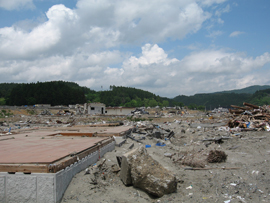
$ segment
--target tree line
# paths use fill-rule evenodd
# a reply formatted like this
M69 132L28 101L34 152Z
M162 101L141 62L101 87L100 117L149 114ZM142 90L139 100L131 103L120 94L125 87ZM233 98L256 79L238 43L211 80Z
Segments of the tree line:
M270 89L256 91L254 94L229 92L223 92L204 94L197 94L190 96L180 95L172 99L159 96L147 91L130 87L116 86L112 85L109 90L103 91L96 91L86 87L82 87L73 82L57 81L52 81L50 82L24 83L0 83L0 105L16 105L18 106L23 105L46 104L57 105L80 104L87 102L99 102L103 103L107 106L142 107L142 106L149 107L147 106L153 107L157 106L161 107L170 106L188 106L190 109L209 110L220 107L225 107L230 108L231 104L242 106L243 102L246 102L261 106L265 104L270 105Z
M22 84L18 84L11 90L9 95L7 95L6 100L6 105L27 105L42 104L61 105L65 105L81 103L85 103L86 101L85 95L82 89L78 86L72 87L72 85L62 81L54 81L50 82L42 82Z

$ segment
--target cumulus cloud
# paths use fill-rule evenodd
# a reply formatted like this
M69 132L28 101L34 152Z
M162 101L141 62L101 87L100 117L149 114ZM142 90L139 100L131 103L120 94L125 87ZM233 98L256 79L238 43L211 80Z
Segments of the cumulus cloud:
M266 66L270 61L270 53L265 53L254 58L239 53L228 52L221 49L202 50L201 46L189 47L194 51L181 58L171 57L159 44L169 39L182 39L191 34L198 32L208 19L216 18L231 8L226 7L214 16L204 9L211 6L214 15L216 9L213 5L223 3L227 0L185 0L181 1L175 0L162 1L150 0L146 1L140 0L132 0L128 1L120 0L113 2L109 0L79 0L75 9L70 9L62 5L54 5L46 13L46 21L39 22L36 26L19 24L9 27L0 28L0 81L5 82L30 82L56 80L74 81L84 86L99 90L101 86L105 88L114 85L131 86L147 90L163 96L172 97L181 94L189 95L198 92L210 92L233 88L247 84L249 79L252 83L267 80L267 74L263 74L258 77L253 77L254 71ZM125 47L137 47L141 47L141 53L137 54L125 51ZM210 33L209 37L217 37L223 33L219 30ZM241 79L242 83L237 82Z
M201 92L209 92L220 91L226 89L242 88L249 85L257 84L261 84L261 81L268 80L267 75L257 73L257 76L253 76L255 71L270 63L270 54L266 53L255 58L248 57L241 53L232 53L221 50L205 50L198 52L194 52L180 60L175 58L169 58L162 48L155 44L153 45L147 44L142 47L142 55L138 57L134 56L131 56L124 61L121 68L112 68L108 67L104 70L103 68L104 76L102 79L94 78L97 88L101 86L105 87L111 85L116 85L131 86L144 89L164 96L172 97L181 94L188 95ZM252 78L253 80L247 81Z
M260 84L262 78L267 81L267 76L263 74L258 77L253 76L254 72L268 64L270 61L270 54L266 53L255 58L245 56L241 53L232 53L221 50L205 50L198 52L194 52L180 60L173 58L169 58L166 54L161 51L157 51L160 47L156 45L152 45L146 44L142 49L142 56L138 57L132 56L124 62L121 69L107 69L106 71L110 70L110 77L106 78L111 82L114 81L114 83L107 84L103 81L103 86L109 86L110 84L119 85L139 87L162 95L172 97L180 94L184 94L188 95L196 93L194 90L198 92L211 92L223 90L225 89L242 88L244 84L247 85ZM152 61L152 57L155 59L157 52L160 60ZM248 82L248 78L253 78L252 80ZM114 76L118 80L113 80Z
M71 56L49 56L48 58L32 60L12 60L0 62L0 77L1 81L14 82L26 82L54 80L61 80L74 81L84 86L99 90L101 86L109 88L110 85L119 85L139 88L153 92L162 96L174 97L180 94L190 95L199 92L212 92L226 89L241 88L245 85L261 84L262 81L268 81L268 74L255 72L270 63L270 53L265 53L255 58L249 57L241 53L233 53L222 50L204 50L193 52L181 59L170 58L166 52L156 44L145 44L142 48L141 56L132 55L128 57L124 54L118 51L107 51L90 54L86 52L79 52ZM115 68L113 64L123 64Z
M0 0L0 8L7 9L5 10L26 9L34 9L35 7L32 1L33 0Z
M91 25L92 28L100 28L102 33L104 28L110 28L111 31L115 32L119 31L118 39L125 43L136 43L148 40L155 42L163 41L169 37L176 39L181 39L189 33L193 33L197 31L201 28L203 22L209 18L210 18L210 14L204 11L194 0L188 1L180 1L174 0L158 2L154 0L144 1L123 1L123 0L112 2L109 0L96 1L92 0L88 1L82 0L77 2L77 10L84 24Z
M64 5L56 5L51 7L46 14L49 20L35 27L29 32L24 30L17 26L9 27L5 27L0 29L0 50L1 58L17 58L15 57L23 58L36 57L40 54L49 54L52 49L56 45L61 45L61 41L67 43L65 36L71 31L72 25L76 24L77 15L70 9L65 7Z
M31 29L25 29L25 23L18 24L14 26L0 29L0 52L2 58L31 57L37 57L40 55L49 55L60 54L69 55L74 50L86 49L91 52L109 48L116 47L122 44L140 44L144 42L162 42L169 38L172 39L183 39L186 35L194 33L201 29L203 23L211 17L211 14L204 10L200 5L206 5L219 4L225 2L225 0L188 0L182 1L174 0L158 2L154 0L144 1L128 1L121 0L114 2L107 0L98 1L90 0L78 0L77 6L74 10L67 8L63 5L56 5L51 7L46 14L48 20L39 24ZM18 1L16 5L29 3L32 1ZM16 1L1 1L6 2L16 2ZM220 34L215 31L215 35Z
M244 32L239 31L235 31L233 32L228 36L232 37L236 37L240 35L246 33Z
M208 12L203 10L195 0L185 1L172 0L158 2L154 0L144 1L139 1L135 0L129 1L120 0L113 3L109 0L93 1L95 0L79 0L77 3L77 8L72 10L62 5L53 5L46 13L47 21L42 22L30 30L24 28L25 26L18 24L11 27L0 28L0 50L1 58L14 58L18 57L22 58L37 57L41 55L53 55L58 54L71 55L75 49L77 51L86 49L91 52L117 47L120 45L137 45L148 41L154 43L163 42L169 38L174 39L183 39L186 35L194 33L201 29L203 23L212 16Z

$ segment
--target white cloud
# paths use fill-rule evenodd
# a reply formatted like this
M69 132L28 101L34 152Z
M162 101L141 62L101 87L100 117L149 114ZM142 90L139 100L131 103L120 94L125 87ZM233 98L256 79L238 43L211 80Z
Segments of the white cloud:
M204 8L211 6L210 10L214 13L218 9L212 5L224 3L226 0L172 0L162 1L150 0L146 1L140 0L132 0L128 1L120 0L114 2L107 0L78 0L76 9L70 9L62 5L54 5L46 13L47 19L37 24L27 23L18 23L11 27L0 28L0 81L5 82L30 82L56 80L74 81L82 85L99 90L101 86L106 87L113 85L131 86L151 91L162 96L175 96L179 94L194 94L195 90L199 92L209 92L237 88L248 83L248 79L254 84L261 81L268 81L267 74L255 73L259 77L254 77L254 71L266 66L270 61L270 54L266 53L255 58L249 57L239 53L233 53L220 49L202 50L202 45L195 43L188 48L196 51L177 59L169 56L158 44L169 39L177 39L182 40L189 35L197 32L208 19L218 18L222 21L219 17L221 14L230 10L228 6L211 16ZM122 53L120 50L126 50L128 46L136 49L137 45L143 47L140 55L126 51ZM214 38L223 34L220 30L210 32L209 37ZM230 36L236 36L243 33L236 31Z
M63 5L56 5L51 7L46 14L49 20L41 24L34 28L29 32L19 28L18 26L9 27L5 27L0 29L0 53L2 58L14 58L18 57L29 58L33 58L38 57L39 54L50 54L51 50L56 44L61 45L61 42L67 44L68 40L72 41L73 36L69 39L66 38L66 35L68 35L74 25L76 25L77 15L72 10L67 8Z
M230 10L230 6L229 3L226 7L216 10L215 15L219 17L224 13L229 13L231 9Z
M34 9L35 7L32 1L33 0L0 0L0 8L2 8L8 10L23 9L23 8L28 9Z
M223 32L219 30L211 32L209 35L206 36L212 38L217 38L215 37L219 36L223 34Z
M228 0L199 0L197 1L203 4L203 5L210 6L214 4L220 4L225 2Z
M146 44L146 45L142 47L142 57L131 56L123 62L122 68L113 68L107 67L104 71L105 75L99 79L100 78L95 78L96 88L101 86L105 87L111 85L116 85L131 86L144 89L153 92L162 96L167 96L172 97L181 94L189 95L197 92L211 92L229 89L242 88L244 83L248 86L247 78L254 78L249 84L260 84L262 80L268 80L267 75L262 74L256 77L253 76L254 72L265 66L266 64L270 63L270 54L266 53L255 58L248 57L240 53L230 53L223 50L204 50L199 52L195 52L185 57L181 61L174 58L169 58L162 48L157 45Z
M198 92L212 92L227 89L232 89L241 88L245 85L261 84L262 81L268 81L268 73L261 73L260 69L270 63L270 53L265 53L255 58L245 56L244 54L227 52L223 50L204 50L192 53L181 59L170 58L163 49L156 44L145 44L142 48L141 56L131 56L127 57L118 51L109 51L90 54L86 52L79 52L71 56L49 56L42 59L30 60L8 60L0 62L0 80L8 82L30 82L56 80L74 81L82 85L98 90L103 86L105 90L111 85L135 87L150 91L163 96L173 97L182 94L189 95ZM122 68L113 67L113 64L122 64Z
M246 33L244 32L239 31L235 31L233 32L228 36L232 37L236 37L240 35Z
M189 0L182 1L174 0L158 2L154 0L144 1L139 1L135 0L129 1L120 0L113 3L109 0L96 1L92 0L79 0L77 3L77 8L73 10L68 8L63 5L53 5L46 13L47 21L42 22L35 27L26 26L25 23L17 24L11 27L0 28L0 57L5 59L24 58L35 58L44 55L53 55L57 54L70 55L75 51L86 50L93 52L115 47L126 44L137 45L147 41L152 42L160 42L164 41L168 38L175 39L183 39L186 35L194 33L201 29L202 24L212 16L200 7L195 0Z
M128 68L132 68L141 66L145 66L153 64L159 64L168 65L171 63L178 61L177 59L169 59L168 60L167 55L162 48L160 48L157 44L153 45L149 44L146 44L146 45L142 47L142 56L138 58L132 56L128 61L124 62L124 66Z
M136 43L144 41L146 39L155 42L163 41L168 37L177 39L181 39L189 33L193 33L197 31L201 28L203 22L209 18L210 18L210 14L203 11L201 7L194 0L186 1L188 0L180 1L176 0L164 1L160 1L150 0L146 1L138 0L127 1L121 0L112 2L108 0L97 1L89 0L91 1L82 0L77 3L77 10L82 22L96 29L97 28L103 29L108 28L114 32L119 32L117 41L118 40L128 43Z

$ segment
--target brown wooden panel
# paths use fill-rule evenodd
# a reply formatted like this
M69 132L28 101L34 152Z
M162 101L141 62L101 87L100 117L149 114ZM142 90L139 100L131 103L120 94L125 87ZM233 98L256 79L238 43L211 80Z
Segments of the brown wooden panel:
M0 171L3 172L10 172L14 173L18 172L29 173L48 173L48 166L45 164L0 164Z

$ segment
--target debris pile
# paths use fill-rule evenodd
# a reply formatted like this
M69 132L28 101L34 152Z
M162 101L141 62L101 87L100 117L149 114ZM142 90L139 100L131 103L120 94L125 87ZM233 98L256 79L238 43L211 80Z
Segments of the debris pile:
M39 114L42 115L52 115L52 114L49 110L45 109Z
M149 112L144 110L146 109L144 108L137 108L133 111L131 111L131 114L136 115L150 114L149 113Z
M244 102L243 105L245 105L245 107L241 107L233 105L230 106L237 109L235 110L230 109L230 113L236 116L233 119L228 122L228 126L233 129L230 131L253 131L251 130L261 131L265 130L266 131L270 131L269 118L270 120L270 110L269 106L266 106L266 105L262 107Z
M174 136L175 132L169 129L162 128L158 125L154 124L150 124L146 122L136 122L135 125L135 127L128 132L125 136L125 138L129 138L137 142L142 143L144 143L141 141L146 139L146 138L150 139L154 139L156 142L156 144L160 143L165 140L165 141L168 140L168 141Z

